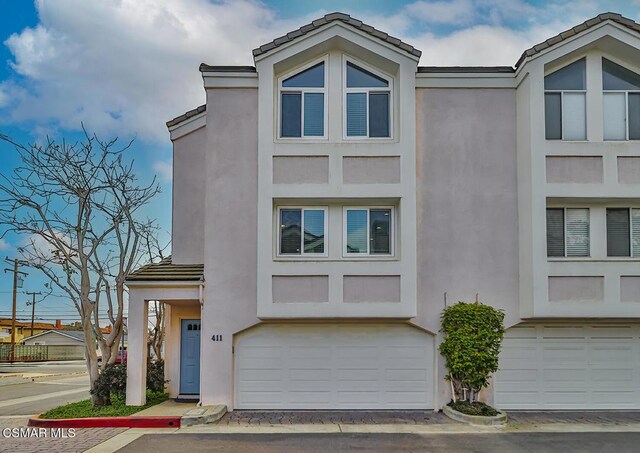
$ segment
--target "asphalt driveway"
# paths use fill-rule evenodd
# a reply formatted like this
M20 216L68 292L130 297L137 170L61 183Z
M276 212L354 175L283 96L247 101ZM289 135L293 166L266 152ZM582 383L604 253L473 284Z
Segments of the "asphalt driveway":
M177 451L229 453L274 453L299 452L303 453L328 452L372 452L376 453L419 452L495 452L500 453L529 452L544 453L597 452L636 453L640 444L640 433L611 433L583 432L581 433L508 433L474 434L359 434L343 433L321 434L150 434L144 435L118 451L134 453L153 453Z

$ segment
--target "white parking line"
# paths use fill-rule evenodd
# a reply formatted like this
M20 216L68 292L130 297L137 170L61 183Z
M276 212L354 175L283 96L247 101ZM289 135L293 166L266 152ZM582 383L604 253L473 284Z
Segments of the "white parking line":
M40 400L52 398L84 392L88 392L90 388L86 387L81 389L68 390L43 394L36 395L27 397L17 398L0 402L0 407L4 407L22 404Z

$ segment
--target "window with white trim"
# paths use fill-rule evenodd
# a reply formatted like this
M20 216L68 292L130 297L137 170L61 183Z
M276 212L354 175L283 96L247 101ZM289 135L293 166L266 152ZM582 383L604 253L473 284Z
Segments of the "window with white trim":
M370 68L366 68L346 58L345 63L345 93L344 102L345 130L344 134L348 138L391 138L392 79Z
M586 60L583 58L545 76L544 80L545 98L545 137L549 140L586 140Z
M640 209L628 208L607 208L606 213L607 239L607 256L612 257L640 257Z
M344 241L343 252L345 256L350 256L393 255L393 208L389 207L351 207L349 208L344 208Z
M586 257L590 256L590 212L588 208L547 208L547 257Z
M640 140L640 75L603 57L602 60L603 98L604 140Z
M321 138L326 137L326 89L327 85L326 76L326 59L307 66L293 75L285 75L279 80L280 113L279 118L279 138Z
M278 256L326 256L327 209L323 207L311 207L307 208L299 207L280 207L278 210Z

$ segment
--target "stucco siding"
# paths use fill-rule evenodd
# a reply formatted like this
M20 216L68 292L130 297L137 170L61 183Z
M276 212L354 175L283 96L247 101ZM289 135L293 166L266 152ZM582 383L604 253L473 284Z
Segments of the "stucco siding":
M604 277L598 276L550 276L548 279L548 284L549 302L559 303L568 302L583 302L587 303L602 302L604 299Z
M640 276L620 276L620 302L640 303Z
M628 156L630 157L617 157L618 182L621 184L640 184L640 157Z
M400 302L401 298L401 276L369 276L365 275L359 276L345 275L343 281L343 299L345 303L380 302Z
M518 220L516 174L515 94L514 90L486 89L465 90L423 89L417 91L417 116L418 272L418 323L436 332L439 328L439 315L444 306L445 292L448 305L460 301L473 301L477 292L483 303L507 310L507 325L518 322Z
M272 276L272 298L274 303L324 303L329 301L329 280L328 276Z
M273 184L324 184L328 183L329 177L329 158L326 156L274 156L273 161Z
M209 89L207 93L207 148L206 171L207 175L205 231L205 298L202 313L202 339L209 339L214 335L222 335L222 342L202 341L201 396L203 404L226 404L232 409L233 380L232 363L233 334L257 322L257 234L257 126L258 94L256 89Z
M343 157L343 182L346 184L396 184L401 182L400 157Z
M204 232L206 171L205 160L207 149L207 140L206 128L200 128L174 141L173 160L173 207L172 240L172 263L177 264L199 264L204 262Z
M603 164L601 156L589 157L582 156L578 157L560 156L546 156L546 181L549 183L563 183L567 184L574 183L603 183Z

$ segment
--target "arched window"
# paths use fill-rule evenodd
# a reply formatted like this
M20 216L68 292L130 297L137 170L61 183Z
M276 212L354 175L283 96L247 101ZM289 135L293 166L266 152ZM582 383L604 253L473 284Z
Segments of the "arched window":
M545 96L545 134L547 140L586 140L586 62L583 58L545 76L544 80Z
M282 77L279 82L280 109L279 124L279 138L322 138L326 136L326 65L324 61L313 63L304 67L293 75L289 74Z
M604 130L604 140L640 140L640 75L603 57L602 61Z
M345 134L347 138L391 138L391 106L392 80L373 70L365 68L349 60L345 60Z

